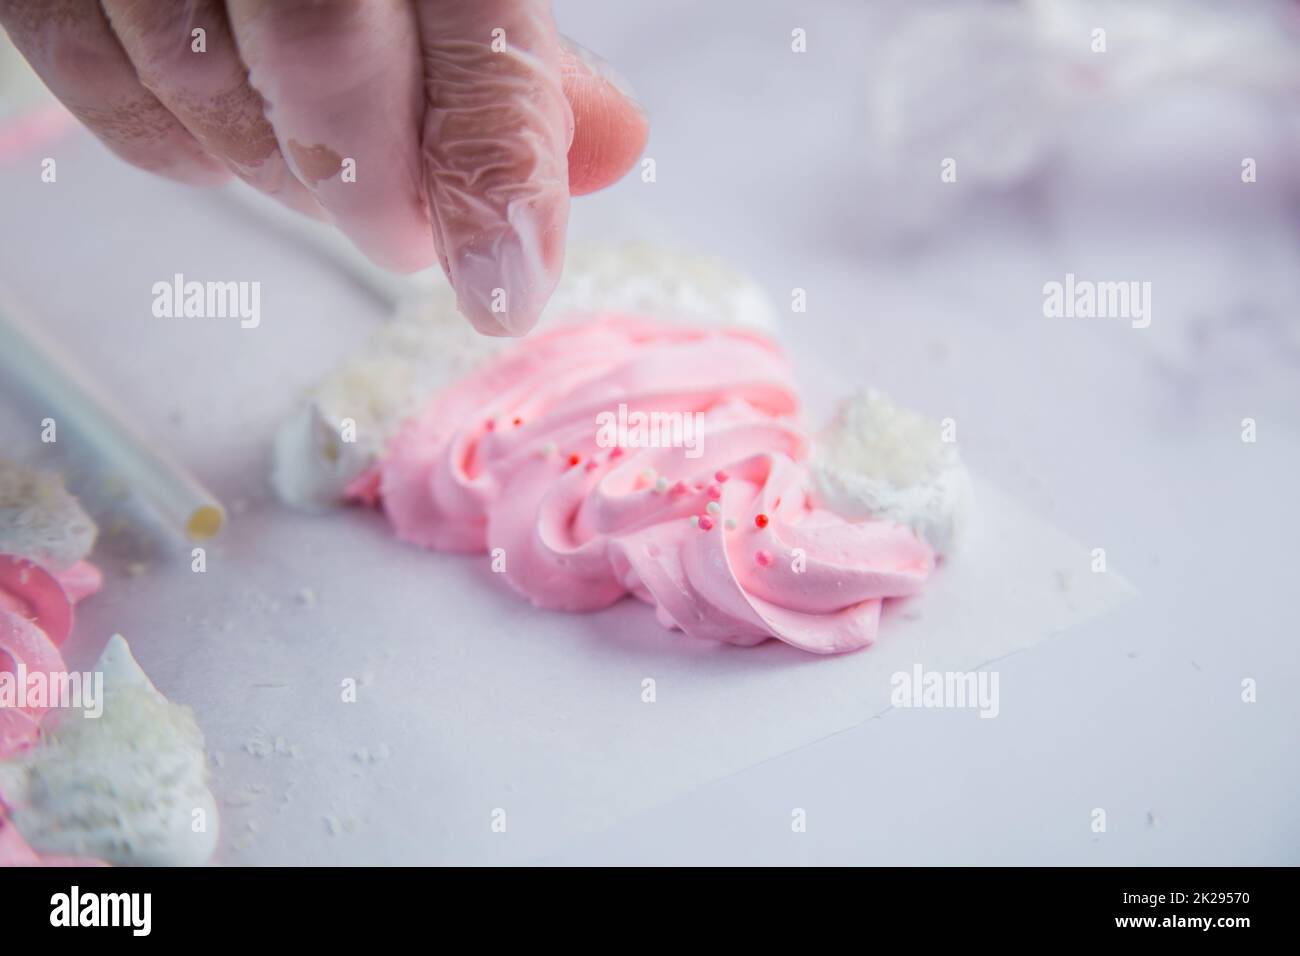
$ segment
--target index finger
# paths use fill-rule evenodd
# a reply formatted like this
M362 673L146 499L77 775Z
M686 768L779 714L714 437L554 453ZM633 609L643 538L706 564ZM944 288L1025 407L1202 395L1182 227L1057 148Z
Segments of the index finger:
M562 267L569 206L568 153L574 118L561 84L559 39L547 0L486 0L472 4L455 0L420 0L416 6L425 64L426 102L422 149L434 238L443 265L456 291L460 310L482 333L520 336L531 329L554 289Z

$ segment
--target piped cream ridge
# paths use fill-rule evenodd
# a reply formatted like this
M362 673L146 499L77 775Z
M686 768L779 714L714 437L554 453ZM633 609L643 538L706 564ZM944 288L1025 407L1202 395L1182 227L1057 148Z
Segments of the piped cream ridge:
M504 558L504 578L538 607L576 611L601 609L630 594L652 605L660 622L695 637L751 646L772 636L812 653L835 653L863 648L876 638L882 600L916 594L934 566L934 551L910 529L891 520L848 520L817 505L806 461L809 442L795 422L799 398L781 350L762 334L733 328L697 328L626 316L607 316L538 332L438 394L396 434L378 465L349 486L352 498L379 502L400 538L427 547L458 552L491 552ZM631 413L699 415L698 458L681 447L603 446L598 421L620 407Z

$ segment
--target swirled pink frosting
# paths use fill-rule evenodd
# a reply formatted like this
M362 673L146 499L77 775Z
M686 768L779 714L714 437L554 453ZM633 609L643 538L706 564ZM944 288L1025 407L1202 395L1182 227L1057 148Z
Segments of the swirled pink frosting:
M70 632L73 620L73 602L60 579L35 562L17 556L0 554L0 672L16 676L20 665L26 673L59 673L66 670L59 648ZM33 706L13 707L0 704L0 760L24 749L37 739L40 719L47 708Z
M687 328L634 318L606 316L537 333L443 392L401 429L381 463L349 489L355 499L379 501L399 537L440 551L489 552L509 583L539 607L582 612L603 608L630 594L654 606L659 621L695 637L751 646L772 637L814 653L836 653L865 647L876 638L882 601L919 591L935 562L932 550L908 529L887 521L848 521L815 505L804 460L808 442L794 421L799 402L789 369L777 345L759 334L735 329ZM698 456L683 447L603 447L598 415L616 413L621 403L633 412L701 414Z
M40 671L50 675L67 671L59 647L71 632L74 603L98 590L103 580L97 567L84 560L57 576L29 559L0 553L0 671L16 676L20 667L29 675ZM41 855L31 848L5 816L4 794L0 792L0 866L104 866L97 860ZM20 707L0 706L0 761L33 746L39 736L40 722L48 707L26 704Z

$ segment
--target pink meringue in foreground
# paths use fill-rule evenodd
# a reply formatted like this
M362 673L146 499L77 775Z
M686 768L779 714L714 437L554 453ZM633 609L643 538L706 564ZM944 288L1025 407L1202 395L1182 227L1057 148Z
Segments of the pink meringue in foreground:
M57 577L31 560L0 553L0 674L16 675L19 663L28 675L38 672L57 674L67 670L59 647L71 631L73 620L72 603L97 591L103 580L99 570L84 560ZM0 867L21 866L105 866L102 861L87 858L41 855L31 848L6 816L4 794L0 792ZM33 747L39 738L40 722L49 708L31 705L20 707L0 706L0 761Z
M736 329L696 329L627 317L602 317L537 333L446 390L403 427L379 465L351 485L353 500L378 500L401 539L442 551L491 552L510 584L539 607L575 611L603 609L630 594L652 605L660 622L700 638L753 646L772 636L813 653L835 653L859 649L875 641L882 600L916 594L934 566L934 551L909 529L886 520L849 521L812 503L804 434L792 421L799 402L789 369L778 347L760 334ZM611 443L600 422L636 422L638 414L689 417L699 430L687 447L625 447L645 442Z
M16 680L19 664L27 675L42 672L48 674L63 673L66 667L59 648L71 631L73 620L72 602L58 579L39 564L23 558L0 554L0 674ZM47 708L32 706L17 707L5 706L0 701L0 760L24 749L37 741L40 721Z

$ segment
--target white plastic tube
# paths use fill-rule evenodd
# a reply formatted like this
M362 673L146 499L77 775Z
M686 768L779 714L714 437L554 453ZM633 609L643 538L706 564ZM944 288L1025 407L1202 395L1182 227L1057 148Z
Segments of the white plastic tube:
M143 437L80 370L32 323L22 320L9 298L0 295L0 372L26 394L39 400L59 423L69 427L87 443L108 472L120 477L130 489L141 495L170 529L195 542L212 537L225 525L226 513L214 496L185 469Z

